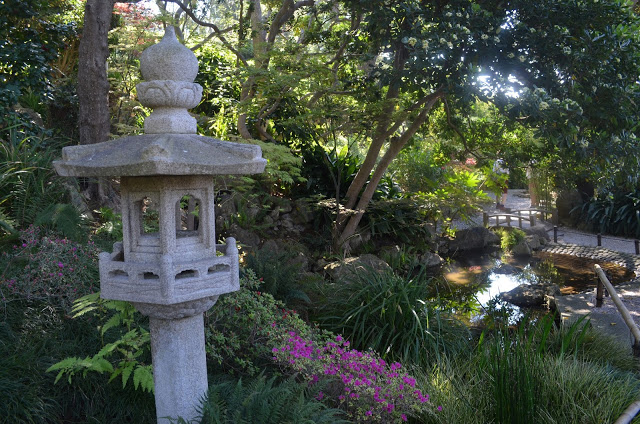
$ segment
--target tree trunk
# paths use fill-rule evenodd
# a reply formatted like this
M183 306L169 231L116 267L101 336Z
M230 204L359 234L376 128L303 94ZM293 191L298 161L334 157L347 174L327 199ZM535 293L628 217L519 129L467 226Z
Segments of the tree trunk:
M368 205L371 200L380 181L391 163L407 143L416 133L420 127L426 120L429 112L437 101L443 96L443 92L439 90L430 95L429 100L408 128L403 132L401 136L392 141L389 147L377 165L371 179L367 184L365 190L359 198L355 207L355 212L349 216L335 243L336 250L348 250L349 245L349 241L354 235Z
M82 36L79 47L78 82L77 90L79 105L79 132L80 144L91 144L106 141L109 137L110 129L109 90L106 63L109 54L108 45L108 35L114 3L112 0L87 0L85 6L85 12Z

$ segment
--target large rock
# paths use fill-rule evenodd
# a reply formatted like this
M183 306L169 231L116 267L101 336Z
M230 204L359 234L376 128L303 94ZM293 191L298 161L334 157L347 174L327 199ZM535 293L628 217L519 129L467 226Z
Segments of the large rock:
M335 281L343 281L352 279L360 272L371 269L381 273L384 272L391 271L391 267L386 262L374 255L370 254L365 254L358 257L347 258L343 261L330 263L324 267L324 271Z
M257 249L260 243L260 238L257 234L253 232L243 228L236 224L233 224L229 230L229 235L233 237L240 243L244 245L250 249Z
M511 250L511 254L515 256L531 256L532 254L532 249L526 239L520 242L514 246Z
M523 284L507 292L501 293L500 296L503 300L520 307L534 307L544 305L548 296L561 294L558 286L554 284Z
M541 239L548 241L550 241L550 236L546 229L544 225L538 224L532 227L523 228L523 230L527 235L536 236Z
M482 249L490 245L494 245L500 243L500 237L486 228L484 227L473 227L473 228L458 230L455 234L455 238L448 243L448 248L450 252L479 249Z
M425 266L426 268L437 267L442 265L444 261L442 257L441 257L437 254L432 252L428 252L420 256L420 261L421 265Z

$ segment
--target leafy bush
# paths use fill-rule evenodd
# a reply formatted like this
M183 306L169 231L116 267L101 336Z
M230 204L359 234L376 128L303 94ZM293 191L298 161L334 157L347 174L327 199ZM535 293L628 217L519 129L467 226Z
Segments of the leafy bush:
M501 248L506 252L511 251L511 249L524 240L526 235L523 231L517 228L500 228L496 230L500 237L501 241Z
M97 423L118 422L151 422L155 420L153 402L153 396L133 389L133 384L123 389L120 384L106 384L106 379L96 373L89 373L86 378L79 378L70 383L65 379L54 385L55 374L44 372L61 357L90 355L102 348L102 342L93 317L89 315L81 319L71 319L67 308L60 307L57 299L26 299L15 293L0 303L0 386L3 396L0 406L1 421L15 423L32 423L91 422Z
M299 283L301 271L301 264L295 260L297 257L297 252L286 250L280 250L276 251L268 248L261 248L246 255L245 260L245 264L246 268L253 270L254 273L261 276L262 286L263 290L278 299L288 302L294 300L301 300L305 302L310 302L309 298L301 288Z
M0 280L0 288L3 298L21 298L29 300L37 299L63 307L69 310L73 301L78 297L92 292L98 283L97 250L91 242L85 245L59 238L52 234L45 232L38 227L31 226L24 230L20 231L20 242L9 251L0 253L0 266L3 270Z
M585 222L598 232L631 237L640 237L640 188L630 192L625 192L616 190L600 194L598 196L583 204L580 209L573 209L573 213L579 215L580 219Z
M307 148L302 150L303 165L303 176L306 178L305 195L319 194L331 198L336 198L338 190L338 196L342 196L346 191L360 167L362 160L356 155L352 154L347 145L339 150L335 149L328 151L321 147L316 146L313 148Z
M388 364L372 351L362 352L348 348L350 343L339 336L322 344L300 336L292 331L286 343L273 349L274 360L283 366L287 366L299 373L312 385L326 379L326 389L316 389L318 399L325 399L334 402L347 412L350 418L357 422L374 422L385 423L407 421L409 417L421 417L432 412L431 407L425 404L429 399L429 395L423 393L415 387L416 383L415 379L401 370L403 366L399 363Z
M244 270L240 290L221 297L215 306L206 313L206 347L210 365L219 364L219 371L251 375L255 375L266 368L273 365L271 350L279 343L286 338L289 331L295 331L306 336L312 333L312 328L301 319L295 311L288 310L282 302L278 301L271 295L260 291L263 282L257 279L254 272L250 270Z
M340 285L326 285L327 305L321 309L320 320L325 328L336 333L342 334L359 349L372 349L380 353L386 360L396 360L418 365L429 365L441 354L453 354L467 348L468 331L464 325L434 305L433 299L429 297L431 279L427 278L421 273L414 277L400 277L391 272L380 272L370 269L363 269L356 274L350 282Z
M404 243L410 244L418 248L422 245L425 245L432 237L429 224L434 222L434 218L426 204L418 198L387 199L372 201L368 208L366 213L363 218L363 224L365 228L369 229L373 237L391 237Z
M3 81L0 87L0 129L3 130L14 123L27 120L17 114L12 108L24 94L31 93L36 103L51 95L52 85L53 63L64 46L65 37L76 35L74 25L60 22L61 11L69 7L68 2L37 0L5 0L0 5L0 59Z
M237 381L224 381L209 385L208 395L201 409L202 424L217 423L241 424L298 423L346 423L349 422L340 418L341 410L327 408L324 404L313 398L306 386L291 379L279 383L274 376L268 379L262 374L253 380L246 383L241 379ZM184 419L177 422L183 423Z

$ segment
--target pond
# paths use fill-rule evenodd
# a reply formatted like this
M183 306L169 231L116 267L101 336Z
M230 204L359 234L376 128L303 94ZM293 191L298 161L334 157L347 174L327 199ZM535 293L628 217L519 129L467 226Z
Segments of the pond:
M575 294L596 288L596 278L592 266L598 262L606 272L613 285L629 281L636 275L624 267L609 263L602 263L589 259L572 256L537 252L531 257L521 258L501 255L501 250L492 252L477 252L458 257L444 268L443 277L448 283L449 289L456 293L458 299L473 297L481 311L488 306L490 301L502 293L508 292L523 284L534 285L557 285L561 295ZM475 321L484 314L472 312L470 318Z

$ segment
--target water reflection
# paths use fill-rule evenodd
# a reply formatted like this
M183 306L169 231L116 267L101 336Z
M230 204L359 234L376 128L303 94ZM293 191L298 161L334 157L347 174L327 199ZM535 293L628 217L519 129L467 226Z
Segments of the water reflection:
M476 321L479 315L484 315L483 310L489 307L500 307L490 301L503 293L508 292L522 285L529 286L533 288L544 287L558 288L561 294L572 294L595 288L595 275L593 271L594 260L564 255L555 255L543 252L537 252L530 258L517 258L501 255L500 251L493 252L479 252L465 255L448 264L443 271L443 276L449 287L452 297L462 300L474 298L477 309L466 316L472 321ZM611 264L601 264L614 284L631 280L635 274L625 268ZM520 312L516 306L510 306L516 312Z

